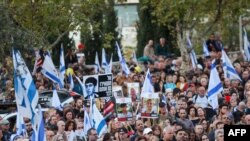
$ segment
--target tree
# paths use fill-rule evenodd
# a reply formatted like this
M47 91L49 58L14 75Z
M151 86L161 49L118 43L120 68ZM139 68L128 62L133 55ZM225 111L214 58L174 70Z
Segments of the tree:
M181 67L183 71L187 69L189 65L189 60L188 51L186 47L186 35L188 34L192 37L193 31L197 31L197 35L195 36L199 38L199 44L201 44L203 39L205 39L205 36L216 31L222 33L223 31L230 30L228 27L229 23L225 23L225 20L233 22L236 21L241 14L246 12L247 8L247 0L236 1L230 0L218 0L214 1L206 0L194 0L190 1L186 0L180 0L176 1L168 0L157 0L153 1L149 1L154 10L150 13L157 18L152 22L162 25L168 25L171 30L175 33L176 37L176 41L177 45L180 50L183 62Z
M3 15L6 13L7 17L10 17L8 21L12 22L15 28L16 29L20 30L20 34L17 35L18 38L24 38L29 40L26 42L22 42L22 46L36 48L45 48L51 50L59 45L67 37L68 33L74 29L79 26L84 39L90 48L98 51L102 46L103 41L108 46L107 38L101 37L102 33L103 20L103 16L107 7L105 1L101 0L30 0L29 2L22 0L10 0L3 3L5 12L0 14ZM2 33L6 36L13 36L17 34L15 30L10 30L12 26L5 25L8 34L7 34L0 30L0 34ZM9 38L7 47L9 47L12 40L8 37ZM110 38L114 38L115 34L108 34ZM95 40L94 42L92 39L97 39L100 38L104 38L99 41ZM14 43L18 41L14 38L12 38ZM106 33L102 36L106 37Z
M152 2L150 2L154 0L140 0L138 7L139 20L138 23L138 31L137 38L138 42L137 47L137 56L142 56L144 48L148 41L148 40L152 39L153 40L157 43L161 37L163 37L167 38L168 43L170 46L174 46L174 44L172 42L172 38L173 38L169 29L167 25L159 24L157 24L156 19L157 17L151 13L156 9L152 6Z

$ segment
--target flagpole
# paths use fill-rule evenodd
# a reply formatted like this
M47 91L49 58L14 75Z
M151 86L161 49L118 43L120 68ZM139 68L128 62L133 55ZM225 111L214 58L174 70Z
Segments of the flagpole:
M239 44L241 53L243 53L243 46L242 41L243 43L242 36L242 17L240 14L239 21Z

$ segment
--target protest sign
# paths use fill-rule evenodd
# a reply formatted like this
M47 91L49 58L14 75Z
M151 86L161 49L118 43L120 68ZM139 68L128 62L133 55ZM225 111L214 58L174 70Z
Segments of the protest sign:
M116 110L118 121L123 121L132 120L133 116L132 111L131 98L117 98L116 101Z
M132 102L139 101L140 101L140 87L139 83L127 83L128 95L130 98L131 96Z
M122 98L123 97L123 93L122 88L121 86L113 86L113 91L112 89L113 95L115 98Z
M111 97L112 95L112 74L101 74L99 75L95 75L83 76L83 83L85 87L85 91L84 96L85 99L90 99L90 97L96 98L103 97Z
M144 118L158 118L158 112L159 98L158 93L151 93L144 95L142 98L142 104L141 117Z

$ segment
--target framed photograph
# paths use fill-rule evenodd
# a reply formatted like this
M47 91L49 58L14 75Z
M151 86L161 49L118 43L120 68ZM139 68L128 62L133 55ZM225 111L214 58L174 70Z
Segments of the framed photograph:
M123 121L132 120L133 116L132 105L131 98L117 98L116 101L116 112L118 120L119 121Z
M114 97L116 98L120 98L124 97L122 89L122 86L113 86L113 88L112 92Z
M84 95L84 99L96 98L103 97L111 97L112 95L112 82L113 84L112 74L102 74L98 75L93 75L83 76L83 82L85 89Z
M149 94L144 97L142 97L142 102L141 117L144 118L158 118L158 114L159 112L158 108L159 104L159 98L158 93L151 93L153 94Z
M139 83L127 83L128 94L130 98L131 97L132 102L139 101L140 101L140 87Z

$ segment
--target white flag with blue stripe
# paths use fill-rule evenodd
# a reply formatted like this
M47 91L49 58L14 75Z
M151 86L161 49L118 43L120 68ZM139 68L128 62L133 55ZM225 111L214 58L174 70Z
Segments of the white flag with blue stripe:
M58 94L56 89L53 89L52 104L51 102L52 105L51 106L62 111L63 110L62 107Z
M204 40L203 45L203 56L205 57L210 56L210 55L206 42Z
M84 126L84 135L86 136L87 135L87 131L92 127L91 124L91 123L88 112L87 112L85 108L84 113L84 122L83 120Z
M68 76L68 80L70 85L69 90L71 90L72 91L74 87L74 81L72 76L73 75L69 73Z
M237 79L241 81L241 79L233 66L225 51L223 49L222 51L222 60L223 64L224 78L229 78L230 80Z
M102 48L102 67L105 71L108 66L108 63L106 59L106 55L105 50L106 49Z
M149 69L148 68L145 78L144 83L142 88L141 95L143 97L148 94L150 93L150 94L154 93L154 86L152 85L152 81Z
M54 65L52 60L50 56L46 55L44 60L44 64L43 62L41 73L42 72L44 76L45 76L55 83L57 83L61 89L62 87L63 89L63 86L59 77L58 76L58 72Z
M208 87L208 101L209 103L213 108L214 109L218 108L218 96L217 96L222 90L223 92L223 86L219 77L219 75L216 68L216 63L214 59L211 66L210 77Z
M132 61L136 63L137 65L138 63L135 51L133 51L132 57Z
M126 75L127 77L130 73L130 71L123 56L122 55L120 48L117 42L116 42L118 57L119 57L119 61L121 65L123 71Z
M112 73L112 69L113 59L113 54L111 54L111 56L110 61L108 66L110 67L106 70L108 71L104 73L107 73L105 74Z
M45 127L44 125L43 114L41 108L40 104L39 106L38 104L38 115L39 115L36 121L36 125L34 126L31 138L32 141L46 141Z
M16 134L19 135L24 135L22 136L26 135L26 130L24 122L23 117L19 112L17 112L16 121Z
M38 140L36 141L46 141L45 127L44 124L43 115L42 110L40 104L38 107L38 113L39 117L38 124Z
M34 124L36 116L36 114L35 109L38 103L38 93L35 84L31 75L19 51L15 50L13 50L13 55L14 75L14 83L15 93L17 108L18 112L24 117L30 118L32 122L32 124Z
M95 60L95 73L98 74L100 70L100 66L99 62L98 53L96 51Z
M189 54L191 61L193 69L196 69L198 63L196 55L194 50L192 46L191 40L190 39L188 35L187 38L187 48L192 50L191 51Z
M60 58L60 64L59 71L60 69L59 77L62 85L64 88L64 81L66 69L65 65L64 54L64 50L62 45L61 44Z
M82 93L85 98L86 91L85 90L85 86L81 80L80 79L80 78L75 75L75 77L80 85L82 89Z
M91 98L90 116L89 115L91 123L91 124L93 128L95 128L97 132L99 137L103 135L103 133L106 133L107 131L107 125L105 120L103 116L97 108L95 103L93 98L92 100Z
M245 29L243 29L244 31L244 51L245 57L247 61L250 61L250 45L249 41L247 37L247 33Z

